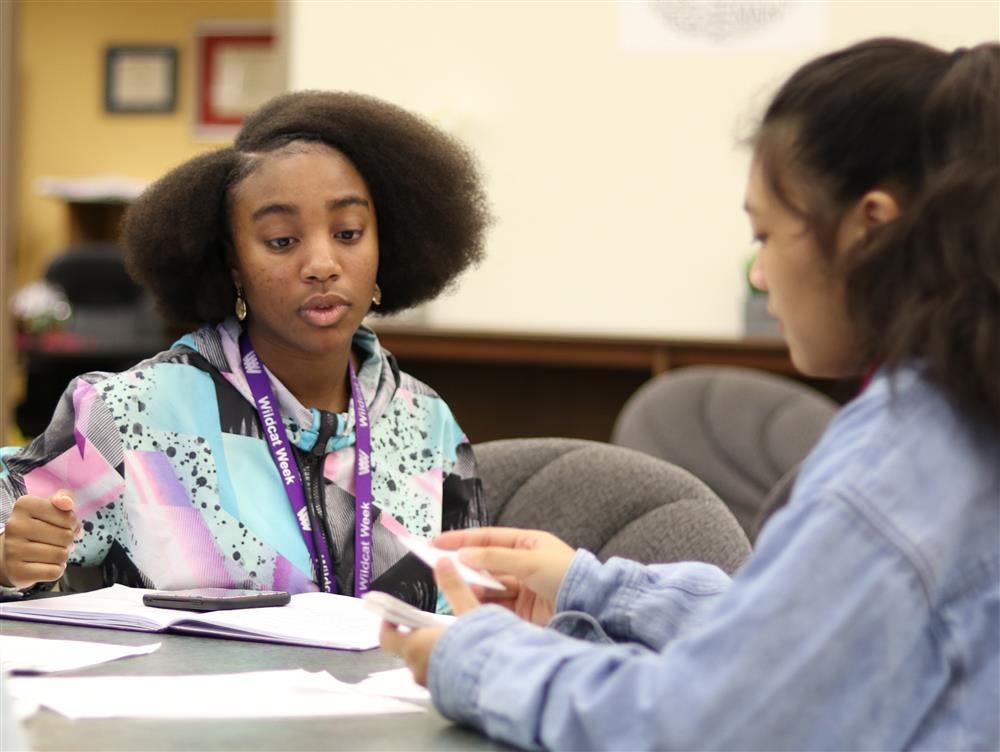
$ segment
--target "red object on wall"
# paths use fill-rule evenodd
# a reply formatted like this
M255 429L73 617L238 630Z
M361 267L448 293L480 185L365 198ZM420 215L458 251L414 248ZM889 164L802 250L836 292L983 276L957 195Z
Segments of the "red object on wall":
M221 112L213 95L215 82L220 74L220 56L225 50L233 48L271 48L275 42L273 34L250 33L244 34L220 33L206 33L199 35L197 52L198 68L198 88L196 122L200 126L238 126L246 113L234 114Z

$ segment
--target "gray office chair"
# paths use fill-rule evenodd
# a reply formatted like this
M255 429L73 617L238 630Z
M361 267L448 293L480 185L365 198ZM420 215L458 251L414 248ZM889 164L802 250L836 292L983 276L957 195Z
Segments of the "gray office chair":
M723 502L700 481L683 469L636 451L603 443L573 439L543 438L498 440L474 445L487 506L494 525L540 529L554 533L574 547L586 548L603 561L615 555L647 563L695 560L714 564L731 574L749 557L750 546L746 536Z
M728 506L749 536L754 539L762 521L765 505L772 512L790 492L797 468L816 443L839 407L833 400L803 384L781 376L744 368L707 366L678 369L656 377L639 389L622 408L613 430L612 443L639 450L681 466L705 482Z

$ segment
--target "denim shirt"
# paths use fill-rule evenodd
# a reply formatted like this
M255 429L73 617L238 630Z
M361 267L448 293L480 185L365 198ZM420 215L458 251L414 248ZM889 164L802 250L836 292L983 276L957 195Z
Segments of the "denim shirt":
M478 608L447 629L431 655L429 682L435 704L448 718L482 729L490 736L531 749L990 750L1000 749L1000 439L975 434L944 397L913 369L878 375L866 391L838 415L806 463L790 502L766 525L753 556L731 581L718 568L698 563L646 566L615 558L602 565L589 552L578 552L559 591L556 620L545 629L522 622L496 605Z

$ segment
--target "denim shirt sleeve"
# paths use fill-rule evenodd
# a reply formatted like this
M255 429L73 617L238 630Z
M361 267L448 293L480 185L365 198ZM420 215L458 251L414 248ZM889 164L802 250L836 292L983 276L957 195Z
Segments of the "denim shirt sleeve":
M613 558L603 565L589 552L581 550L577 554L565 578L557 598L557 614L550 626L564 633L577 632L580 611L597 621L607 635L616 641L636 642L659 650L670 640L704 621L732 581L721 569L709 564L694 562L647 566L625 559Z
M599 572L591 562L577 561L582 581L568 584L560 602L600 613L613 632L642 636L644 643L662 645L657 651L637 644L600 645L529 625L495 606L477 609L448 628L431 655L429 687L441 713L504 741L530 749L903 749L947 682L949 668L936 641L939 634L915 567L844 500L828 496L782 511L759 541L757 553L714 604L711 620L685 626L668 583L666 599L652 593L684 568L646 569L614 562ZM643 603L632 612L615 604L614 580ZM584 591L598 576L592 599Z

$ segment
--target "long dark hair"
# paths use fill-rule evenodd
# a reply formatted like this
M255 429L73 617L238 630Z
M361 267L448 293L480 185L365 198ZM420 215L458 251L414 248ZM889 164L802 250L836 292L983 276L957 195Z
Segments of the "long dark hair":
M922 43L899 39L881 38L862 42L812 60L797 70L780 88L766 109L761 125L751 141L771 192L789 209L804 218L822 247L832 258L836 233L844 211L873 187L890 188L896 197L906 201L918 192L923 181L921 116L930 92L945 74L950 64L947 53ZM786 181L794 177L805 190L805 206L792 202Z
M866 247L862 259L853 265L847 278L848 304L857 330L868 334L863 343L868 360L893 367L916 359L925 364L927 378L940 386L973 422L1000 430L1000 164L984 165L964 160L952 162L931 179L927 188L899 218L884 228Z
M846 210L873 188L892 193L901 207L901 217L867 236L845 256L846 303L866 362L893 368L905 363L922 362L928 375L972 421L1000 432L1000 241L997 172L1000 168L1000 44L990 43L949 54L918 42L876 38L821 57L802 67L783 85L767 110L754 141L757 156L775 196L804 219L833 265L835 234ZM792 203L785 181L793 179L805 187L804 206Z

